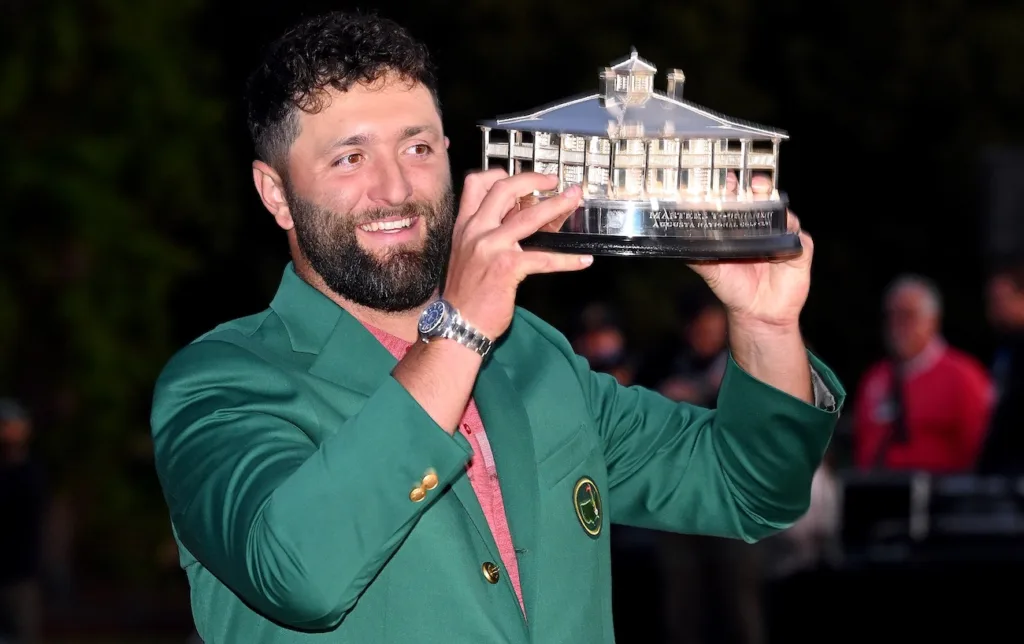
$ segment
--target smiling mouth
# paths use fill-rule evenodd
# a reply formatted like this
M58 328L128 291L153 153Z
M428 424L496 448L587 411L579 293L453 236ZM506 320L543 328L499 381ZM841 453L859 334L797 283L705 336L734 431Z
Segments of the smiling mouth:
M394 233L412 226L416 219L415 217L410 217L401 219L386 221L377 221L359 225L360 229L366 232L375 232Z

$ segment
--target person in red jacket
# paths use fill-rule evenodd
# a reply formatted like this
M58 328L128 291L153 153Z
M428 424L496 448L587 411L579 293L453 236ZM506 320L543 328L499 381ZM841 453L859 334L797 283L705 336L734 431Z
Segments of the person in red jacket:
M885 300L886 330L889 356L870 367L861 381L854 409L854 438L856 463L860 469L912 470L936 473L950 473L971 471L983 441L993 401L993 389L989 374L977 359L948 345L941 335L942 301L938 289L926 278L911 275L898 278L888 289Z

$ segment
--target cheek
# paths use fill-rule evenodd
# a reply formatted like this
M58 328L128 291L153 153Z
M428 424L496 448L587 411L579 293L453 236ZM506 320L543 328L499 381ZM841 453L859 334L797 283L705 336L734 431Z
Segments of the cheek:
M411 164L407 171L407 179L412 186L413 192L421 198L433 200L438 198L444 191L451 181L451 175L446 155L437 154L429 160Z
M317 203L333 212L343 216L359 210L366 200L366 187L358 176L345 176L338 173L321 178L313 193Z

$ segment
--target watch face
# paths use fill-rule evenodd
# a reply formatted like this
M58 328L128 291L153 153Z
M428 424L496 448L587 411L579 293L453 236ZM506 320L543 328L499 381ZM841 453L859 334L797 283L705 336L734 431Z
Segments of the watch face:
M430 304L421 315L419 323L419 329L420 333L426 334L437 328L444 318L445 306L443 302L438 300Z

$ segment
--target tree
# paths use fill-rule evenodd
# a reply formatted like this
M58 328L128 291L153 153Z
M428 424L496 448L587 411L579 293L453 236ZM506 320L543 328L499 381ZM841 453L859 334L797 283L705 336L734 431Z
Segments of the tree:
M236 213L235 185L222 179L230 154L224 137L225 101L217 91L218 61L191 42L202 2L177 0L137 3L96 0L54 0L44 3L18 3L0 29L8 47L0 59L0 135L6 146L0 162L0 184L6 200L0 233L0 384L30 402L42 427L41 445L61 493L73 495L87 551L97 554L99 567L114 574L149 569L156 543L167 533L167 521L148 459L148 414L154 380L169 351L172 290L188 275L210 267L202 260L224 244Z

